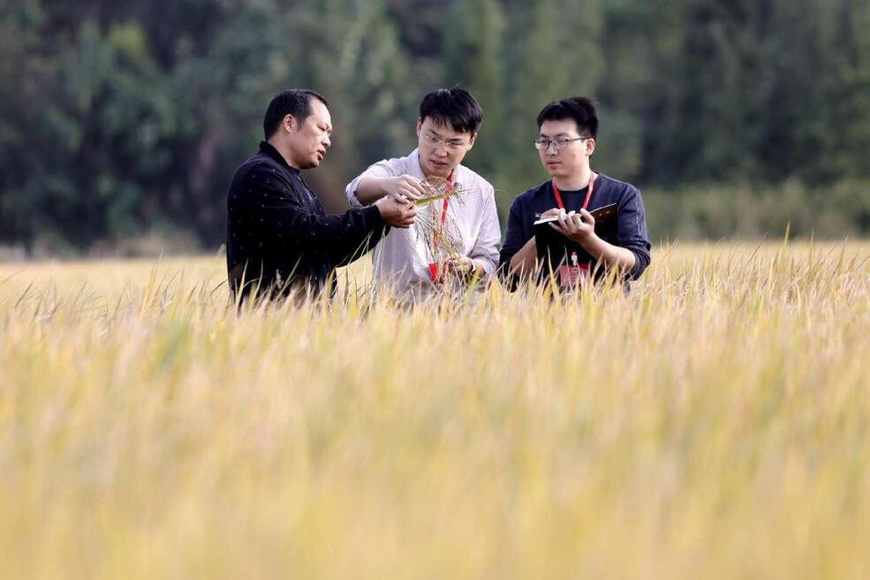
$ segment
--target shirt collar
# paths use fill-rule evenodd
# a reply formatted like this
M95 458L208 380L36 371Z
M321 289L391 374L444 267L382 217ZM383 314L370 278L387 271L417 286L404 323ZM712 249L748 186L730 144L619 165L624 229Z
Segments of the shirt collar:
M295 173L300 173L300 170L289 165L284 157L273 145L265 141L261 141L259 147L259 151L272 159L284 167Z

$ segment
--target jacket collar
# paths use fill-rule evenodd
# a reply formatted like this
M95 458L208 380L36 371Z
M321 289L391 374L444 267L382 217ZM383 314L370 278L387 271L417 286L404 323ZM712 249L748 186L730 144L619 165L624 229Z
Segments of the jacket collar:
M280 165L294 172L299 173L299 170L289 165L286 160L274 146L265 141L261 141L259 147L259 152L272 159Z

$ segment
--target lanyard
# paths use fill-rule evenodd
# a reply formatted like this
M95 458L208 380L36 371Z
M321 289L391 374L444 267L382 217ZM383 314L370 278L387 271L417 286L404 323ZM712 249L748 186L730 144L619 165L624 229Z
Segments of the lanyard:
M447 214L449 203L449 195L446 195L443 201L441 219L441 223L442 229L446 222ZM449 184L449 186L452 190L453 184L453 178L455 170L452 170L446 179Z
M586 196L582 208L587 209L593 191L596 175L593 171L591 175ZM560 191L553 180L552 185L553 192L559 209L564 209L564 205L561 196ZM445 206L445 212L446 210L446 204Z
M442 241L441 239L444 235L444 228L446 224L450 196L446 195L443 201L440 222L440 228L436 229L436 234L433 242L436 252ZM439 273L439 268L437 263L434 261L428 265L430 275L433 281L438 282L443 282L443 271ZM447 181L452 189L454 170L447 176ZM433 260L437 257L433 254Z

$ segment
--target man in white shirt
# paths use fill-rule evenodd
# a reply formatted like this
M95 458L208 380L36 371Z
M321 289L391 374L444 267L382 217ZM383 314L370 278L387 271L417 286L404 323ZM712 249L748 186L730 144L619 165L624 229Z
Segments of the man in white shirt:
M423 98L417 123L418 148L405 157L383 160L373 164L347 186L346 195L351 206L358 208L369 206L384 196L390 196L400 201L417 201L432 194L432 189L426 184L447 179L459 193L444 200L437 200L417 209L423 219L409 229L393 229L378 245L373 255L375 284L390 285L402 297L416 301L435 295L444 287L462 288L475 279L486 281L493 275L498 265L501 234L492 184L460 163L474 145L482 119L482 109L474 97L463 88L434 90ZM444 243L435 243L425 225L444 226ZM441 252L442 246L450 250Z

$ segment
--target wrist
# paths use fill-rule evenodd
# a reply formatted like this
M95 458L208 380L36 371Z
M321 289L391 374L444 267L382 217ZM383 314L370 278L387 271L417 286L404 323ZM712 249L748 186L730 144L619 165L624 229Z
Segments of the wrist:
M601 239L596 235L594 231L586 233L579 232L573 237L573 241L578 243L589 252L592 253L594 249L600 246Z
M596 235L593 234L588 240L581 243L584 248L595 260L601 261L607 263L611 262L609 254L610 245Z
M471 277L481 278L485 276L486 272L485 268L477 261L472 259L469 259L470 266L468 270L468 275Z
M380 214L382 218L387 219L388 210L383 202L387 198L381 197L374 202L370 207L376 208Z

